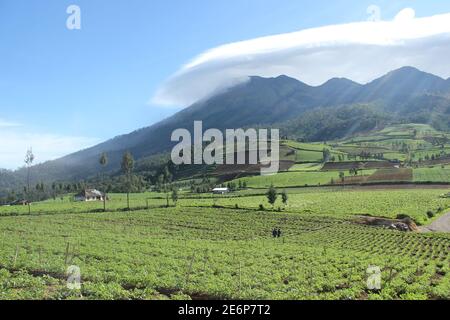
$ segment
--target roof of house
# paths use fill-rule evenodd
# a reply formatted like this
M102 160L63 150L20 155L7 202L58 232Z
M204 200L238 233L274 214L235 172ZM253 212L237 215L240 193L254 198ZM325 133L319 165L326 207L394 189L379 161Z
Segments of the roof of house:
M79 193L80 194L75 195L75 197L102 197L103 195L103 193L95 189L86 189Z
M25 200L19 199L21 200L16 200L10 203L10 205L15 205L24 204L28 204L28 202L29 201Z
M229 191L229 188L214 188L213 191Z

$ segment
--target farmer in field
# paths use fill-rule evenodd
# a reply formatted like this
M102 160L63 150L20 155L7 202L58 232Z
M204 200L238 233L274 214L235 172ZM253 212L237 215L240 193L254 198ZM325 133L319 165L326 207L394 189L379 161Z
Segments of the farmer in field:
M277 231L277 230L275 227L272 232L273 238L276 238L278 234Z

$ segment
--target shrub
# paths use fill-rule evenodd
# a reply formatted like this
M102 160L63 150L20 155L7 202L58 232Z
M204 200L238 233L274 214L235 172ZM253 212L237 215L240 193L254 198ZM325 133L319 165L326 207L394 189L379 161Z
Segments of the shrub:
M406 219L410 219L412 218L408 215L404 214L398 214L396 217L396 219L401 220Z

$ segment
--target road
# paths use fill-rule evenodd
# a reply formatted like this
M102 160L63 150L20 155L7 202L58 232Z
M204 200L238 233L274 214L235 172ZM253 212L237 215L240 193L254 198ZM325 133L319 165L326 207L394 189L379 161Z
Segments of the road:
M438 219L433 222L432 224L425 226L419 228L420 232L450 232L450 212L449 212L444 215Z

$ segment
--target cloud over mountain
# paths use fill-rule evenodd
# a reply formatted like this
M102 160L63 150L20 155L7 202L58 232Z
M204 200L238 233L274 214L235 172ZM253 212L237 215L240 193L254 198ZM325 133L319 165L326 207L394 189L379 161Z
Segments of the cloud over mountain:
M299 79L311 85L318 85L333 77L345 77L361 83L366 83L392 70L406 65L410 65L445 78L450 77L450 13L416 19L413 9L404 9L391 21L371 21L329 26L303 30L296 32L265 37L223 45L203 53L184 66L161 86L152 99L152 103L170 106L186 106L210 96L215 93L247 80L249 75L268 77L284 74Z

